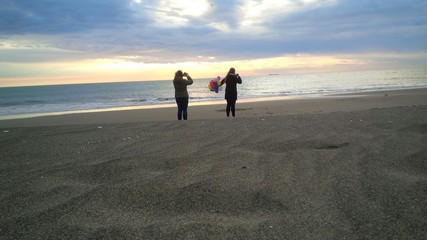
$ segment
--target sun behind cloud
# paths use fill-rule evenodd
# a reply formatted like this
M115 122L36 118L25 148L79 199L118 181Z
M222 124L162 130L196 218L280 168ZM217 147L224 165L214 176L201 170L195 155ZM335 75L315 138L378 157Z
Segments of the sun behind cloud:
M184 26L190 22L188 19L191 18L197 18L202 16L209 10L211 6L208 0L165 0L163 1L159 1L157 6L153 6L153 10L157 24L160 26L169 27L179 27Z

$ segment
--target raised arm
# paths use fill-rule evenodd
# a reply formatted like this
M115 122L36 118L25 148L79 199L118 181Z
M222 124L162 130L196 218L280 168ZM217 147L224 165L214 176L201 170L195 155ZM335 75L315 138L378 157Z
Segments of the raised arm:
M242 84L242 80L240 76L238 74L236 75L237 79L237 83L239 84Z
M186 84L189 85L193 84L193 79L187 74L189 73L185 73L185 75L187 78Z

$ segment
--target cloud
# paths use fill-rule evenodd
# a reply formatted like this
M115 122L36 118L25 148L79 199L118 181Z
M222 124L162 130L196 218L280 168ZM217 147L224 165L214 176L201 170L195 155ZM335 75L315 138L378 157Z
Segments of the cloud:
M206 14L211 6L208 0L194 0L190 1L186 0L166 0L164 1L160 1L158 5L153 10L156 23L160 26L166 27L177 26L185 26L190 23L191 19L196 19Z
M0 28L1 32L9 34L31 34L35 33L42 34L57 34L75 32L79 33L100 28L116 28L127 23L132 13L130 6L125 1L117 0L108 0L104 1L90 0L64 0L60 1L48 0L33 1L21 0L3 0L0 9Z
M265 0L219 0L215 1L201 0L188 1L172 0L159 1L155 0L40 0L36 1L20 0L3 0L0 9L0 62L26 62L73 61L78 58L85 59L91 58L126 59L134 62L157 63L173 63L183 61L227 61L274 57L297 53L315 54L334 53L341 54L361 52L410 52L425 51L427 47L427 2L423 0L392 0L388 1L370 0L285 0L281 1Z
M287 16L296 12L304 12L308 10L313 9L320 8L336 4L338 0L285 0L281 1L267 0L258 1L250 0L251 1L246 1L242 7L242 11L243 15L241 22L241 27L243 32L247 28L257 31L252 28L257 27L265 30L266 31L275 30L268 28L269 24L267 23L276 21L277 18L282 18Z

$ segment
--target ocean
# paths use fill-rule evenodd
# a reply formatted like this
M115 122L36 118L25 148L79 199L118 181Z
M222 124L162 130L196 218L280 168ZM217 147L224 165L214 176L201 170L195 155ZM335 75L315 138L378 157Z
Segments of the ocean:
M11 119L24 117L66 113L67 112L99 111L124 108L136 108L168 106L175 103L172 79L163 81L151 81L83 84L0 88L0 119ZM309 74L284 74L278 75L274 74L254 77L248 77L242 76L243 84L237 86L239 99L251 99L284 96L297 96L302 97L316 95L336 94L399 89L427 88L427 68L419 68L417 69L383 70L369 71L341 72ZM209 91L208 86L210 79L206 79L194 79L194 83L188 89L190 96L190 104L202 104L208 102L224 101L224 88L217 93Z

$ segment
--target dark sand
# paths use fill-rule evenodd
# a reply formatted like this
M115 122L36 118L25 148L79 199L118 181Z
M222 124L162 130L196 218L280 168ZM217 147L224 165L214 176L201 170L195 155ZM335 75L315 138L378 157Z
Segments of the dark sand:
M39 118L16 121L16 125L33 125L33 127L11 126L14 121L0 121L0 187L0 239L427 239L427 97L426 90L375 94L376 98L366 96L321 100L302 100L291 103L279 101L238 105L238 118L232 120L224 118L225 113L218 110L218 106L203 106L192 114L195 119L188 121L138 121L106 123L104 117L75 125L68 119L79 115L56 116L65 119L64 126L38 126ZM196 113L205 109L205 120ZM292 110L291 104L300 106Z

